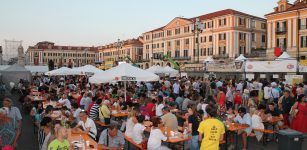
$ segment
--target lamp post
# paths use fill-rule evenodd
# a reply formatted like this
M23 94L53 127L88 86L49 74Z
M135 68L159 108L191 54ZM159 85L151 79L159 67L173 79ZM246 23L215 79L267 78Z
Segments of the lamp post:
M117 64L119 61L119 52L122 45L122 42L120 40L119 38L116 44L117 52Z
M192 27L192 31L194 34L194 36L196 33L197 41L197 63L199 63L199 49L200 45L199 34L202 33L203 28L203 24L201 23L199 18L196 18L194 22ZM195 45L196 39L195 41L195 36L194 37L194 48L195 50ZM195 57L195 54L194 55Z
M90 49L86 48L87 49L84 49L85 58L84 56L85 63L84 63L86 66L87 62L87 51Z

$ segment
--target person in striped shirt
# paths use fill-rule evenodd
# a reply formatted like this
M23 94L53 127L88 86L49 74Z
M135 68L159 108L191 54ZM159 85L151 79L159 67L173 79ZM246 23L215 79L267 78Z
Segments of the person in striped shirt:
M99 109L102 103L102 100L101 99L97 99L95 103L91 108L89 114L89 118L90 118L95 121L96 120L100 119L99 118Z

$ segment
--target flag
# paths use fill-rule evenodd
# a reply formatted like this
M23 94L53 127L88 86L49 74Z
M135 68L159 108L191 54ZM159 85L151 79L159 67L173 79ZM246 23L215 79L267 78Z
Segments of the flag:
M274 52L275 56L278 57L282 54L282 51L280 47L275 47Z

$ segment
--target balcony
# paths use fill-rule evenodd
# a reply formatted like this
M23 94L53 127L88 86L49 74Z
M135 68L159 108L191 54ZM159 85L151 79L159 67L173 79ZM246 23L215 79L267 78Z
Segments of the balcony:
M287 28L285 27L278 27L280 28L276 28L276 33L279 34L285 34L287 32Z
M144 59L139 61L140 63L145 62L150 62L150 59Z
M243 55L247 58L253 58L262 57L266 57L266 51L260 52L259 51L250 53Z
M300 30L306 30L307 29L307 25L300 25Z
M224 59L229 58L229 54L220 54L216 55L213 55L213 59Z
M173 60L191 60L191 57L189 56L184 56L180 57L172 57Z

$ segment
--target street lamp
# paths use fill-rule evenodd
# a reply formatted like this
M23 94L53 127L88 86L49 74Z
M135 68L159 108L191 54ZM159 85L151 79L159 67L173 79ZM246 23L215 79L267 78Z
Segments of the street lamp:
M196 18L194 22L193 21L192 31L194 34L194 51L195 49L195 33L197 37L197 63L199 63L199 48L200 44L199 35L201 32L202 34L203 28L204 27L202 23L201 23L199 18ZM195 54L194 55L195 57Z
M119 52L122 45L122 42L120 40L119 38L116 44L117 50L117 63L119 60Z
M87 52L89 49L90 48L85 48L84 50L85 58L84 56L85 63L84 63L86 66L87 62Z

